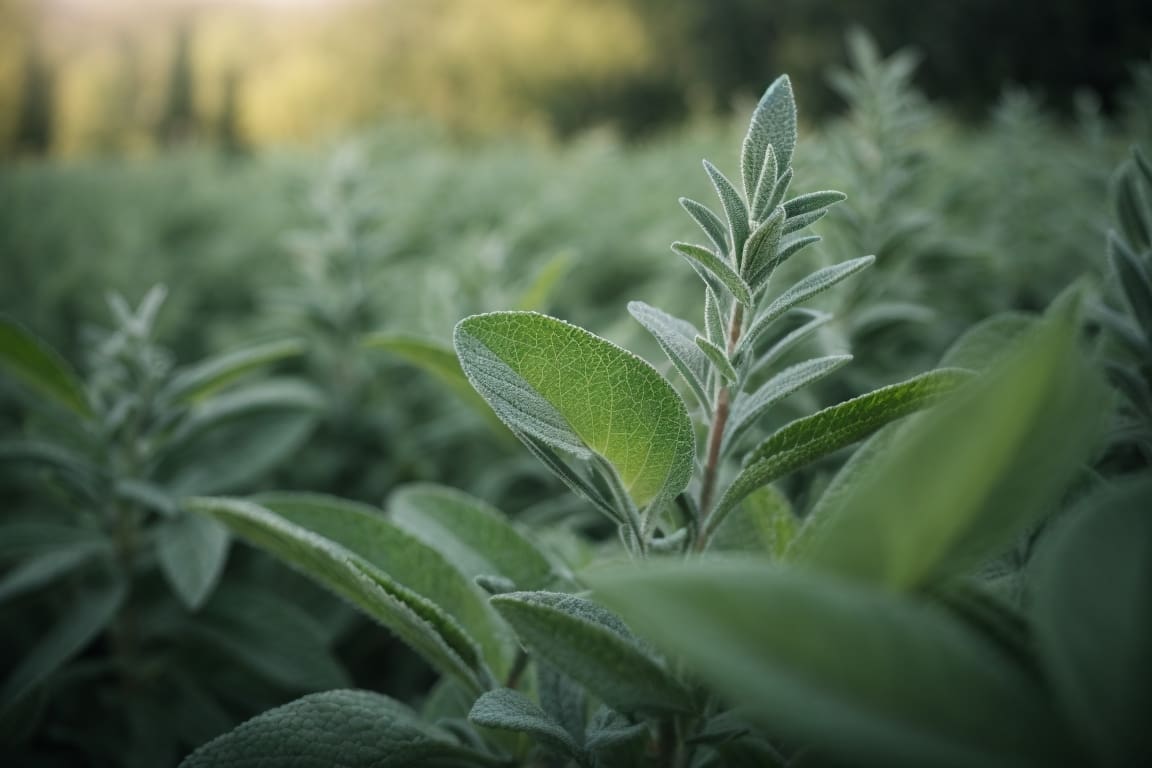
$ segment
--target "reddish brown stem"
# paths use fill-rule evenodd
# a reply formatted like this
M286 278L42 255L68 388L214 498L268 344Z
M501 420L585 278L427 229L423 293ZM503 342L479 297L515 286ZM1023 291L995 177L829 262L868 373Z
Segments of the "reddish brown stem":
M707 444L707 451L701 484L699 507L702 524L709 513L720 463L720 452L724 433L729 416L731 395L729 387L722 384L717 390ZM740 339L743 319L743 307L736 303L731 316L728 330L727 353L731 357Z

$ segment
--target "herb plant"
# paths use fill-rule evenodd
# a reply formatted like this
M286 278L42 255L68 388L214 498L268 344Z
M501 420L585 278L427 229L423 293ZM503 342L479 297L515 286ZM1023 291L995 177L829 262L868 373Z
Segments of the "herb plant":
M118 295L109 298L117 327L96 336L87 376L81 379L61 357L16 322L0 318L0 375L31 403L20 436L0 441L6 513L0 532L0 614L6 627L20 627L4 638L4 655L14 661L0 685L0 735L17 761L81 753L89 764L153 765L174 762L181 753L257 711L300 692L346 683L348 677L328 653L326 635L304 611L251 579L232 579L220 587L231 538L222 524L184 510L178 500L186 494L248 489L309 437L322 402L319 393L304 381L282 377L253 377L263 368L301 353L301 345L291 340L264 343L181 367L155 339L155 326L166 292L155 287L134 310ZM279 631L299 638L277 657L259 655L255 648ZM114 716L95 723L84 707L103 700L118 701ZM157 705L176 690L174 710ZM241 694L225 688L239 680L246 681Z

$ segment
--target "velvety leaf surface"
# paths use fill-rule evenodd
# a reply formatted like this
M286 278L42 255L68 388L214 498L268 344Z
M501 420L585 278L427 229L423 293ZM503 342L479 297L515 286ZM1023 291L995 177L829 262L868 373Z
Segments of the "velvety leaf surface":
M382 695L365 691L339 690L310 695L278 708L267 711L198 749L181 764L182 768L316 768L331 766L343 768L395 768L425 766L436 768L500 765L502 761L460 745L445 731L420 721L416 714L399 702Z
M655 659L639 644L623 622L603 608L588 600L566 594L543 592L519 592L493 597L492 602L515 630L530 652L545 660L570 677L586 686L589 691L614 708L624 712L687 712L691 706L687 693Z
M161 570L180 599L191 609L198 608L218 581L226 561L230 539L226 527L217 521L196 514L182 514L173 519L165 521L158 526L156 532L157 554Z
M543 742L560 754L574 758L582 765L587 764L580 746L562 726L535 703L520 692L506 688L500 688L484 693L474 704L468 717L471 722L481 726L526 733Z
M586 457L595 452L612 464L635 503L641 507L658 498L669 498L680 492L688 483L695 451L692 426L680 396L649 364L618 346L563 321L534 313L504 312L469 317L456 326L456 349L468 378L505 422L561 450Z

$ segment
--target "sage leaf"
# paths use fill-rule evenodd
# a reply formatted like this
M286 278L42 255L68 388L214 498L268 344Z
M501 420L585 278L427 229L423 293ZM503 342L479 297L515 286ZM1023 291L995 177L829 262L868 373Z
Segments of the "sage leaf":
M729 383L735 383L739 377L735 369L723 349L714 344L705 337L697 335L694 340L695 344L705 355L713 367L722 378Z
M486 661L498 674L506 671L510 647L504 642L506 631L471 578L453 565L445 555L387 519L381 509L321 494L280 492L258 495L254 501L293 524L309 531L357 555L394 581L427 599L454 619L482 648Z
M548 586L555 578L552 564L531 541L511 524L502 513L479 499L448 487L421 484L405 486L392 494L387 505L389 517L398 526L442 554L447 561L470 580L480 576L498 576L509 580L520 589L539 589Z
M721 498L710 516L709 527L715 529L731 509L754 490L820 458L861 440L888 424L933 404L969 377L963 371L942 369L924 374L902 382L884 387L796 420L781 428L747 455L743 468Z
M779 174L790 167L797 138L797 122L796 107L790 79L786 75L778 78L768 87L755 108L742 146L741 167L746 192L751 200L761 182L759 175L766 165L765 158L768 147L772 147L776 161L774 166Z
M454 677L475 694L487 688L491 675L481 658L477 645L445 611L414 591L403 586L357 554L302 527L252 502L226 498L193 498L185 503L189 510L221 520L237 535L272 554L334 592L392 631L440 672Z
M227 387L248 374L273 363L302 356L306 350L304 342L298 339L285 339L261 344L233 351L201 361L176 373L164 390L163 395L169 399L190 402L201 400Z
M475 702L468 716L469 721L481 726L524 733L531 735L562 755L573 758L582 766L591 765L581 746L577 743L565 728L534 702L518 691L506 688L499 688L485 693Z
M0 368L6 371L38 394L66 407L86 419L92 417L92 411L84 387L74 372L58 353L14 320L0 315Z
M728 260L738 270L745 241L749 233L748 211L735 186L710 161L704 160L703 164L720 200L728 222L728 235L729 241Z
M161 523L156 530L157 555L161 570L176 594L188 608L195 610L202 604L218 581L225 565L230 539L226 528L217 520L189 513L185 513Z
M740 275L737 270L724 259L711 251L700 246L681 242L674 242L671 247L675 251L687 259L696 269L701 269L721 285L741 304L745 306L752 306L752 290Z
M492 597L491 602L511 625L530 652L546 661L568 676L584 685L592 693L620 712L686 712L691 710L691 702L687 692L638 642L623 623L609 612L589 600L565 594L544 592L519 592Z
M709 408L710 402L707 392L709 361L694 341L699 331L690 323L640 301L633 301L628 304L628 311L653 337L688 385L703 410Z
M712 685L767 728L850 764L975 768L979 766L1042 766L1065 762L1075 751L1048 700L1048 692L981 636L934 605L813 571L753 560L708 558L700 561L613 568L584 574L598 598L619 612L664 651L680 656L690 671Z
M725 254L729 251L728 238L723 221L708 207L694 200L682 197L679 201L681 205L701 228L715 248L716 253Z
M687 485L695 456L694 433L681 397L649 364L633 354L582 329L556 319L533 313L504 312L473 316L458 323L455 336L457 351L470 381L509 426L580 458L601 457L613 467L637 507L673 498Z
M1077 311L1059 305L1005 358L968 387L961 396L920 419L894 441L888 452L861 477L849 493L841 493L827 505L818 505L793 545L792 556L813 566L904 589L993 555L1050 510L1081 464L1092 452L1102 424L1107 392L1101 377L1089 367L1076 350Z
M343 768L394 768L427 766L431 768L463 768L467 766L494 766L507 764L496 757L462 745L447 731L424 722L408 707L386 696L366 691L337 690L310 695L263 713L201 747L181 763L181 768L216 768L273 765L289 768L312 768L337 765Z

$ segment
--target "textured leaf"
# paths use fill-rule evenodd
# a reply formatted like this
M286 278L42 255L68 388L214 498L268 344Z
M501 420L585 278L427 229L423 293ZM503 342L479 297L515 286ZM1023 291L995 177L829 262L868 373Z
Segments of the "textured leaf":
M723 254L727 253L729 249L725 223L710 209L697 201L682 197L679 201L681 205L701 228L713 245L716 253Z
M496 616L470 576L465 575L437 550L385 518L383 511L370 506L318 494L302 493L261 494L253 500L293 524L311 532L357 555L396 582L420 595L454 618L481 647L489 664L500 673L505 669L509 649Z
M793 558L842 574L899 587L912 587L943 573L991 556L1049 511L1093 449L1103 421L1106 387L1075 350L1077 315L1060 306L1011 355L965 389L962 396L926 415L897 438L884 456L850 489L826 505L818 504L792 548Z
M587 697L583 687L545 661L537 659L534 665L536 676L536 689L541 708L545 711L568 732L577 743L584 743L587 714Z
M401 488L392 494L387 505L389 516L400 527L441 553L448 562L470 579L483 575L504 577L522 589L539 589L547 586L554 578L552 566L548 559L498 511L479 499L450 488L432 485L412 485Z
M1089 498L1046 539L1033 565L1035 589L1032 598L1036 645L1066 718L1098 758L1092 764L1111 766L1148 764L1152 759L1152 737L1146 723L1152 704L1152 605L1148 600L1152 583L1152 482L1146 477L1107 489Z
M492 602L511 625L531 653L547 661L568 676L581 683L592 693L614 708L624 712L683 712L691 709L688 693L639 644L619 619L590 601L570 595L544 592L519 592L493 597Z
M822 218L827 214L828 209L824 208L794 215L787 218L783 226L783 235L789 235L799 231L813 224Z
M177 373L165 389L165 396L174 399L192 401L203 399L228 386L250 373L270 364L303 355L306 349L304 343L297 339L286 339L262 344L230 352L204 360Z
M744 248L741 272L753 292L758 291L761 282L768 279L778 263L778 251L784 223L784 209L778 206L756 229L749 237Z
M329 632L318 621L289 599L278 596L267 590L229 584L221 587L184 631L183 635L208 641L273 683L300 692L345 687L352 683L329 649Z
M683 658L688 668L773 730L850 764L908 766L1042 766L1074 761L1060 722L1047 703L1047 692L979 635L934 606L818 573L757 561L707 560L623 568L585 574L596 595L623 614L660 647Z
M772 210L781 204L786 193L794 176L793 168L789 167L783 171L774 185L770 194L763 204L763 211Z
M69 366L54 350L13 320L0 315L0 367L38 393L68 408L85 418L90 418L92 414L83 385Z
M833 190L823 190L800 195L787 201L783 207L789 219L821 210L829 207L846 199L846 194Z
M746 456L743 468L721 499L709 518L709 527L714 529L731 509L752 491L820 458L863 439L889 423L934 404L945 394L955 389L967 376L961 371L945 369L929 372L900 383L891 385L825 409L813 415L796 420L781 428Z
M753 113L747 133L743 143L741 167L746 191L751 199L759 185L759 175L765 164L765 155L769 145L773 148L776 160L775 166L780 174L790 167L797 138L797 122L795 101L790 81L787 76L782 76L773 82L764 93Z
M730 383L735 383L739 377L723 350L704 337L697 335L694 340L697 348L705 354L712 366L724 380Z
M468 317L456 326L456 347L471 382L506 423L554 447L585 458L597 453L613 466L637 507L673 497L686 487L695 455L694 433L683 402L673 388L646 361L582 329L546 316L530 313L497 313Z
M0 687L0 713L7 711L35 690L63 665L87 647L113 619L124 599L124 590L118 584L89 589L71 604L44 637L37 642L33 650L13 668Z
M756 340L783 314L797 305L830 288L837 283L871 265L875 259L872 255L854 259L821 269L803 278L781 294L755 319L741 340L739 352L745 350L755 344Z
M476 694L485 689L490 675L485 668L476 645L443 610L415 592L401 585L360 556L251 502L222 498L197 498L185 503L193 511L219 519L242 538L274 555L336 593L391 630L440 672L453 676Z
M749 232L748 211L736 188L714 165L705 159L704 167L719 197L728 222L729 254L729 263L738 268L744 244Z
M772 486L762 486L750 494L716 526L715 533L709 540L709 550L733 552L746 552L769 556L776 560L782 558L795 534L798 522L791 505L783 493Z
M797 316L811 318L801 325L790 331L774 343L762 354L756 358L749 376L750 377L776 363L786 354L810 337L834 318L833 314L814 310L798 309L793 311Z
M752 175L756 176L754 189L748 188L749 176L748 169L742 168L746 192L746 198L749 204L750 216L752 220L759 221L763 219L766 212L772 208L767 207L767 202L773 193L780 171L774 149L769 144L765 149L763 163L760 169Z
M343 768L460 768L503 764L492 756L462 746L446 731L423 722L406 706L385 696L367 691L339 690L310 695L261 714L198 749L181 764L181 768L257 768L274 765L278 768L317 768L321 766L339 766Z
M186 606L194 610L200 606L218 582L227 558L229 539L227 530L220 522L198 515L186 513L160 524L156 531L157 555L161 569L173 589Z
M1125 238L1136 250L1142 252L1152 247L1152 221L1149 221L1149 214L1138 188L1135 175L1130 171L1130 166L1126 166L1124 171L1120 174L1117 182L1115 206L1118 220Z
M672 243L672 249L687 259L696 269L702 269L722 286L740 303L745 306L752 306L752 295L751 290L735 269L725 260L711 251L700 246L679 242Z
M752 393L742 393L735 399L723 442L723 451L731 448L756 421L774 405L805 386L821 379L851 361L851 355L833 355L801 362L778 373Z
M527 733L547 745L554 751L573 758L581 765L589 765L582 748L562 726L535 703L519 692L508 688L499 688L485 693L475 702L467 718L472 722L484 727Z
M819 235L808 235L784 239L780 240L777 247L777 255L770 265L773 270L781 265L802 249L821 240ZM749 282L759 285L768 278L760 272L749 276Z
M693 341L699 332L692 324L668 314L641 301L630 301L627 310L654 338L689 386L702 408L708 409L710 399L707 394L709 363L707 358Z
M709 286L705 288L705 325L707 338L719 346L727 344L726 330L718 297Z

